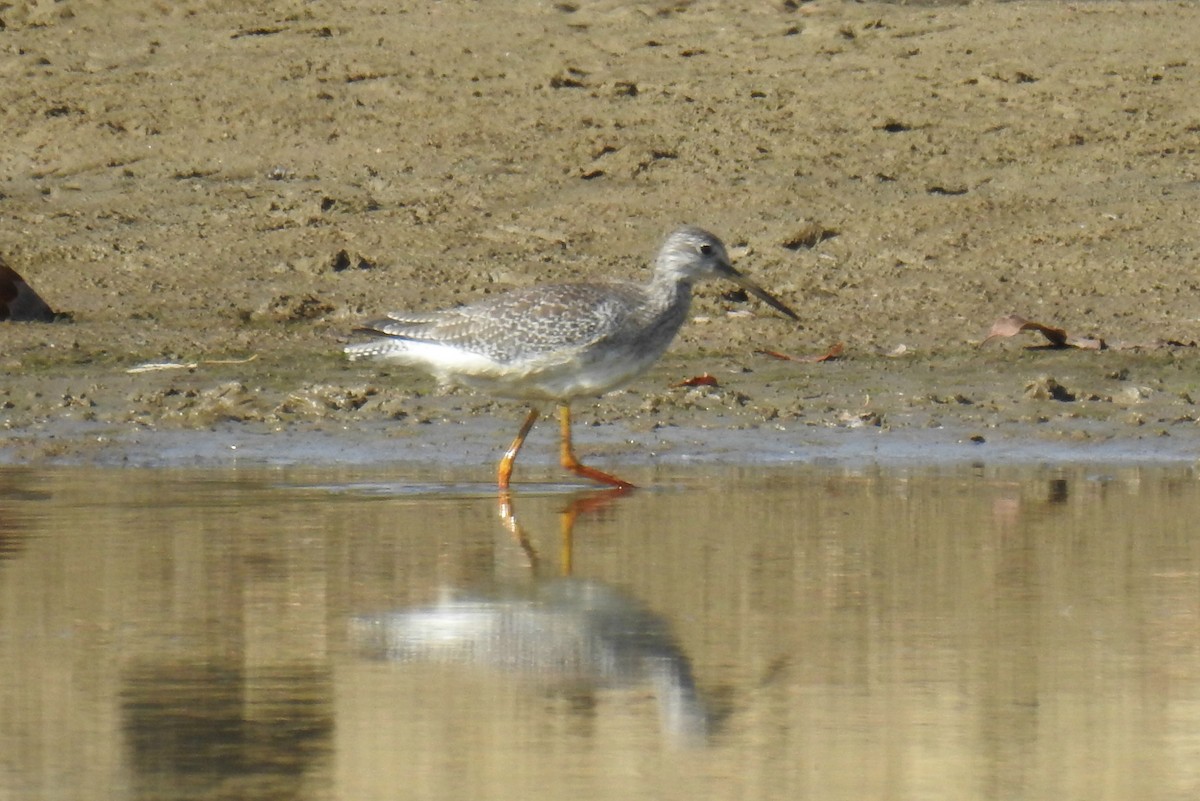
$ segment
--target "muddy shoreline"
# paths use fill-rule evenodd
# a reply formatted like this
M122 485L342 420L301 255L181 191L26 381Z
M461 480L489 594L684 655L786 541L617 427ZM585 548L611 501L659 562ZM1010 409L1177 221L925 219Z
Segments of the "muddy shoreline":
M590 404L577 403L577 448L591 460L635 469L801 464L1190 463L1200 451L1200 434L1187 393L1188 371L1174 354L1162 354L1146 385L1130 377L1130 362L1146 360L1144 354L1098 353L1080 362L1078 354L1050 350L995 354L981 367L978 355L901 360L884 357L799 366L765 360L756 370L728 357L671 356L632 387ZM328 383L304 383L296 374L281 371L272 383L245 384L237 364L94 377L96 373L45 381L25 399L22 418L15 403L5 410L9 423L0 435L0 462L153 466L257 464L394 465L404 470L453 470L488 477L523 414L519 403L488 401L463 390L441 395L426 377L399 369L384 375L369 367L336 363L323 374ZM522 470L546 479L555 475L555 425L538 426L522 459ZM668 382L699 362L719 382L717 387L671 387ZM940 389L930 391L932 373Z

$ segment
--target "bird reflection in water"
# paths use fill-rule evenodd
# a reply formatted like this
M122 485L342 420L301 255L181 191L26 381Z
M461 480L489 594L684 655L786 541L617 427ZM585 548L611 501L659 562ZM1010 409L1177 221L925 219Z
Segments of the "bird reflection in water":
M578 517L608 505L629 491L621 488L578 494L561 513L560 576L539 577L541 560L518 521L510 494L501 492L499 507L500 520L528 556L533 580L479 592L461 591L428 606L355 618L351 636L364 654L396 662L456 664L530 679L543 686L589 690L652 688L655 693L664 734L677 744L698 745L707 739L710 717L696 688L690 661L675 639L668 621L617 589L603 583L571 577L573 528Z

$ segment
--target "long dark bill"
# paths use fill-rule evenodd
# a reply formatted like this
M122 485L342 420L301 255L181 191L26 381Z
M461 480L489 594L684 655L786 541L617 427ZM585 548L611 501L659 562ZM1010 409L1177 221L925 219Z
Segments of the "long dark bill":
M799 321L799 317L794 311L733 267L728 267L725 277L741 286L776 310L795 321Z

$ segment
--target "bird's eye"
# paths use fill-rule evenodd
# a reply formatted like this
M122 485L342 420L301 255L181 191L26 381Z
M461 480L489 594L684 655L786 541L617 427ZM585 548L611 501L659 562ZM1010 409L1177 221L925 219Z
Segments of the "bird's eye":
M699 252L703 255L712 255L713 251L712 245L705 243L707 244L702 244L699 248Z

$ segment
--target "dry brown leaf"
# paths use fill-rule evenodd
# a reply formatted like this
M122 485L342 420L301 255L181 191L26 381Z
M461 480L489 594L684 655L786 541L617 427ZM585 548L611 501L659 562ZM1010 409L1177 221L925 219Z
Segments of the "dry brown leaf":
M1030 320L1014 314L996 320L987 335L980 344L981 347L994 339L1011 337L1023 331L1037 331L1047 339L1052 347L1059 348L1069 347L1088 350L1101 350L1107 348L1104 340L1099 338L1071 336L1063 329Z
M823 355L815 359L816 362L830 361L841 357L844 354L845 346L843 342L837 342Z
M671 388L705 386L718 387L719 383L715 377L705 372L704 374L690 378L684 380L671 385Z
M994 339L1011 337L1025 330L1035 330L1040 332L1054 345L1060 347L1065 345L1067 337L1066 330L1051 327L1040 323L1030 321L1018 315L1013 314L999 319L994 322L988 334L982 342L981 346Z
M845 346L843 342L838 342L833 345L823 354L816 356L796 356L772 350L761 349L754 352L779 360L790 361L804 363L816 363L835 360L839 358L844 354Z

